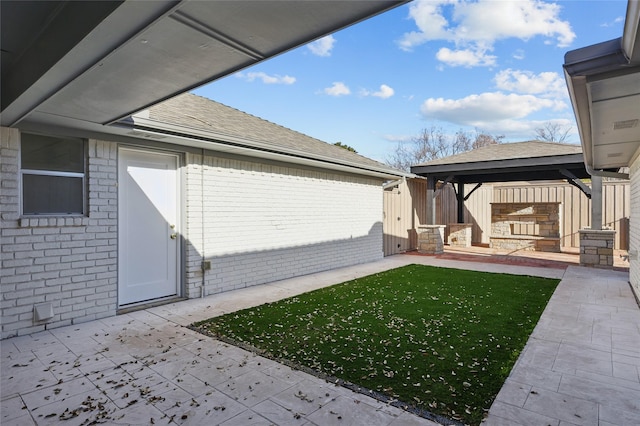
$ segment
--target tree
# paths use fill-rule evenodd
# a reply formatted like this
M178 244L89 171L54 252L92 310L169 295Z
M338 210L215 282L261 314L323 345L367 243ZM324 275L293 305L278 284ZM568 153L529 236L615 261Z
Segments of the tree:
M422 129L420 134L408 141L399 141L395 150L385 161L387 165L401 170L410 171L411 166L415 165L489 145L500 143L504 136L494 136L476 129L475 136L461 129L453 136L446 134L440 127L432 126L431 127Z
M538 140L547 142L551 142L564 143L566 142L570 132L572 130L572 126L567 124L564 125L557 122L546 122L543 127L535 129L535 135Z
M473 141L471 149L476 149L491 145L497 144L501 143L502 139L504 139L504 135L496 136L490 134L476 129L476 133L474 141Z
M340 142L335 142L334 145L342 148L354 153L358 153L357 152L353 147L347 145Z

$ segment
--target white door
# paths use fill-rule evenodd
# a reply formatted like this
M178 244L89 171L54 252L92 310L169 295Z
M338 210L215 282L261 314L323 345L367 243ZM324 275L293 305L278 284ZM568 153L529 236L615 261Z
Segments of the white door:
M118 302L120 306L171 296L178 295L179 285L179 195L178 155L121 148L119 152L118 187L118 244L119 248L118 263Z

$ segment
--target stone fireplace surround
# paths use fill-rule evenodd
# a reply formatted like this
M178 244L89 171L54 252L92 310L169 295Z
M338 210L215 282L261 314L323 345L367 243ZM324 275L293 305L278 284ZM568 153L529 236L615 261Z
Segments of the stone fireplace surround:
M491 224L490 247L497 249L535 251L560 252L560 237L561 233L560 202L537 202L535 203L491 203Z

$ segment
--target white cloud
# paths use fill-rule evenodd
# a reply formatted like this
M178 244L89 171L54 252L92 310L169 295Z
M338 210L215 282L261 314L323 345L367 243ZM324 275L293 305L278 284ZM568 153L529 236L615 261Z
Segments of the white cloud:
M287 75L283 76L277 75L269 75L263 72L250 72L248 73L236 73L237 77L242 78L250 82L257 80L261 81L265 84L283 84L290 85L296 82L296 78Z
M512 57L517 60L521 60L525 59L526 56L524 50L520 49L518 49L513 53Z
M340 82L334 82L331 86L324 89L323 92L324 93L328 95L337 97L342 96L349 95L351 92L349 88L344 83Z
M379 90L375 92L371 92L365 89L364 89L360 91L360 95L365 96L371 96L378 97L382 99L386 99L392 97L395 93L394 89L389 86L385 84L382 84L379 89Z
M498 3L491 0L481 0L473 3L462 2L457 4L455 13L460 16L461 25L457 29L456 38L473 41L478 40L491 41L513 37L527 40L536 36L543 36L547 38L556 40L558 47L567 47L575 38L575 34L572 30L569 22L559 20L560 7L556 4L544 2L537 0L502 1Z
M618 16L620 17L616 17L613 21L609 22L602 23L600 26L603 27L612 27L618 25L616 24L624 23L625 17L623 16Z
M520 120L506 119L494 121L484 123L482 127L476 127L488 133L498 135L504 135L506 139L516 140L521 141L535 138L536 129L542 128L550 123L556 123L563 127L573 127L567 142L571 142L572 137L576 135L575 130L575 122L568 119L534 120Z
M386 134L382 136L382 138L390 142L398 143L399 142L407 142L412 140L415 136L416 135L400 135Z
M519 93L541 95L545 97L562 98L567 98L567 91L564 79L557 72L543 72L536 74L529 71L507 69L497 73L494 80L498 89Z
M394 89L389 86L382 84L379 91L373 93L372 96L377 97L379 97L383 99L386 99L393 96L395 93Z
M398 42L401 49L409 51L416 46L434 40L442 40L454 43L458 51L469 53L490 51L496 41L511 38L527 40L537 36L545 37L548 43L553 41L558 47L565 47L571 44L576 37L568 21L564 21L559 18L560 8L557 4L543 2L539 0L508 0L497 2L493 0L479 0L473 3L461 0L418 0L410 5L410 15L419 30L407 33ZM454 64L460 61L451 61L451 50L441 51L440 56L448 59ZM477 65L485 65L484 61L479 61ZM452 17L449 21L446 16Z
M419 45L430 40L449 40L451 35L448 27L449 23L443 15L443 6L454 3L454 1L440 0L442 1L416 1L411 4L409 15L415 22L419 30L405 34L399 42L400 47L404 50L411 50L414 46Z
M494 66L496 63L496 57L491 55L487 55L485 51L468 49L456 50L452 50L448 48L442 48L436 53L436 58L440 61L450 66L462 66L466 67L483 66Z
M333 48L337 40L331 35L329 35L308 44L307 47L314 55L325 57L330 56Z
M487 92L477 95L471 95L461 99L428 98L421 106L421 113L426 118L446 121L452 123L486 129L488 124L524 118L530 114L545 108L559 109L566 105L562 102L538 97L528 94L524 95L514 94L505 94L501 92Z

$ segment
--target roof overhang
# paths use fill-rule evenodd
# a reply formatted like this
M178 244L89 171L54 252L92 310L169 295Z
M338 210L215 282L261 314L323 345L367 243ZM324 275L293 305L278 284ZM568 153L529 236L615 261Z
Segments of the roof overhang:
M27 127L54 126L93 131L171 97L255 64L407 2L408 0L340 1L322 0L296 1L269 0L239 1L228 0L206 1L165 0L143 1L20 1L2 0L1 5L1 125Z
M162 123L145 118L142 114L131 116L111 126L119 133L124 136L166 143L213 151L220 153L258 158L265 160L277 161L309 167L313 167L366 176L387 180L414 176L385 166L376 167L314 154L310 154L301 150L288 149L261 141L253 140L241 137L220 134L167 123Z
M640 37L638 26L640 18L640 2L631 0L628 3L623 37L572 51L565 54L564 72L577 123L584 155L584 163L592 175L615 175L605 170L629 166L640 147Z
M564 180L572 176L578 179L590 177L585 168L582 154L576 154L510 159L502 159L491 161L487 161L430 165L418 165L411 168L412 173L433 178L437 181L442 181L454 183L480 183L547 180Z

